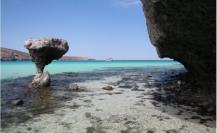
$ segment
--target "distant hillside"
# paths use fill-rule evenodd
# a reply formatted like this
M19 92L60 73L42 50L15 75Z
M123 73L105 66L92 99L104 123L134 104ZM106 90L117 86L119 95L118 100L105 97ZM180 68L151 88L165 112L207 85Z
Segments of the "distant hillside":
M22 60L31 60L31 58L29 54L27 53L16 50L14 50L6 48L0 48L1 50L1 58L0 56L2 62L3 61L7 61Z
M0 53L1 55L0 60L3 61L14 61L19 60L23 61L27 60L31 60L31 58L29 54L21 51L11 49L5 48L0 48L1 53ZM69 56L64 56L59 60L70 61L85 61L94 60L96 59L92 59L87 57Z

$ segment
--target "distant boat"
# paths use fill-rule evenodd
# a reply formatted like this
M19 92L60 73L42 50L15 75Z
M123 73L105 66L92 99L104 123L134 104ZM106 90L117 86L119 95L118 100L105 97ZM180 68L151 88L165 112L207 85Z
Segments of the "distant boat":
M113 58L108 58L106 59L104 60L106 61L113 61Z

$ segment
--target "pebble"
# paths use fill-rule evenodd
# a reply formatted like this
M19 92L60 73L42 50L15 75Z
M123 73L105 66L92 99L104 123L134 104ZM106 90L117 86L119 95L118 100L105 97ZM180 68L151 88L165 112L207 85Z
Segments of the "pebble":
M12 104L16 106L20 106L23 105L24 101L23 103L23 100L19 99L12 101Z
M178 80L177 83L179 85L181 85L181 80Z
M146 133L154 133L154 131L148 129L147 128Z
M102 88L104 90L110 91L114 89L112 86L107 86Z
M73 83L69 84L69 90L74 91L78 91L79 90L79 86L76 84Z
M147 75L147 79L148 78L152 77L152 75Z

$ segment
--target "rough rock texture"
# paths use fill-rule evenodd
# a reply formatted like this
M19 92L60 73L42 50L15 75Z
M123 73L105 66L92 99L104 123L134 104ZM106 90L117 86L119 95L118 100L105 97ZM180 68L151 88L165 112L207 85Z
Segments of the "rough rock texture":
M214 89L215 88L216 70L216 31L216 5L215 0L141 0L146 18L148 29L149 34L152 44L156 47L159 57L168 57L178 61L182 63L195 77L201 81L210 80Z
M37 73L34 78L31 85L32 85L32 87L48 86L49 86L51 81L50 76L51 75L47 72L42 72L44 73Z
M61 39L51 38L46 38L42 39L34 39L26 41L25 47L29 50L30 56L32 57L32 61L36 64L37 72L37 73L33 80L32 84L36 84L38 86L48 86L50 82L50 77L48 72L44 73L43 72L45 66L52 62L52 60L56 60L62 57L68 50L69 49L68 44L65 40Z

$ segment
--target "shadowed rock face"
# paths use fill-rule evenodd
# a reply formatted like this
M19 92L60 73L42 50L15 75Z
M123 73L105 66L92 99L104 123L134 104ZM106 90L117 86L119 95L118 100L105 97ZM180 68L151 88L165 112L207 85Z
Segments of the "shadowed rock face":
M216 5L215 0L141 0L146 18L149 34L152 44L156 47L159 57L168 57L176 60L180 62L196 77L201 80L210 80L214 83L215 82L216 68L216 35L215 31L216 27Z
M65 40L61 39L51 38L45 38L43 39L34 39L26 41L25 47L29 50L30 56L32 57L32 61L36 64L37 72L36 76L34 78L32 83L36 84L40 86L45 86L49 85L50 79L49 73L48 72L44 73L43 72L45 66L52 62L52 60L56 60L62 57L68 50L69 49L68 44Z

